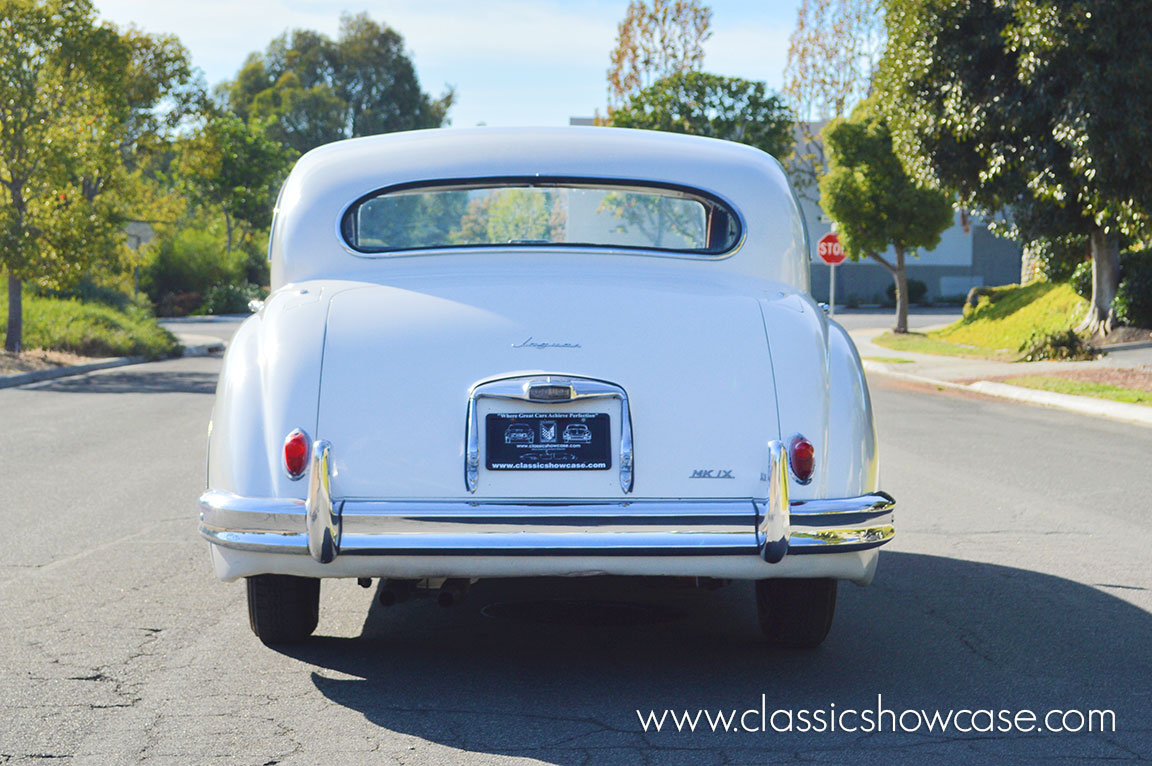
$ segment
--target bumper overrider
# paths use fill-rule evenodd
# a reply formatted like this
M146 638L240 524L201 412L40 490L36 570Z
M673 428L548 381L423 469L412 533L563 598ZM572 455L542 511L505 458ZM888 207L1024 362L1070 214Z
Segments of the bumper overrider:
M331 445L322 439L312 444L307 499L253 498L210 489L201 496L200 534L213 544L236 551L309 555L320 564L330 564L339 557L360 556L757 556L772 565L797 555L857 552L879 547L893 538L893 497L881 491L850 498L789 501L788 459L782 442L771 442L768 497L762 499L625 501L411 501L334 499L331 492Z

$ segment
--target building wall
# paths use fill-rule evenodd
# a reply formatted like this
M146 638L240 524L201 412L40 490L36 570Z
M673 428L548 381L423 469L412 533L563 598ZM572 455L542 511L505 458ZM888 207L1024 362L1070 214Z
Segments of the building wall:
M993 235L980 220L964 220L957 211L952 226L944 232L936 248L906 254L905 260L909 279L921 280L927 287L927 300L964 296L972 286L992 286L1018 282L1020 273L1022 248L1014 242ZM885 290L894 282L888 271L874 260L866 258L858 262L846 261L837 267L836 304L843 305L850 302L877 303L886 300ZM831 230L831 223L816 204L806 200L802 201L810 237L812 294L819 301L829 300L829 267L815 255L816 242ZM894 252L890 249L881 255L890 263L894 263Z

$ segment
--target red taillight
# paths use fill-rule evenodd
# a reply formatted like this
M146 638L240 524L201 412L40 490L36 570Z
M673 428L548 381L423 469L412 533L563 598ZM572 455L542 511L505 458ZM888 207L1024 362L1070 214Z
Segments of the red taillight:
M309 447L308 438L300 429L291 432L285 439L283 451L285 470L291 478L298 479L303 475L307 466Z
M810 482L814 473L815 461L815 449L813 444L801 435L796 435L791 439L788 450L789 458L793 474L799 483L806 484Z

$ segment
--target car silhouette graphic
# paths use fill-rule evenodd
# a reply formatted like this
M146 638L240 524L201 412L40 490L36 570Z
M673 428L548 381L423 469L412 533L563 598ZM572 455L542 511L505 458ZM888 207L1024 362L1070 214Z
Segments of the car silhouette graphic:
M562 437L565 442L590 442L592 437L590 429L587 425L580 423L566 425Z
M533 443L535 439L533 429L529 425L522 423L514 423L506 429L504 436L504 440L506 444L514 444Z

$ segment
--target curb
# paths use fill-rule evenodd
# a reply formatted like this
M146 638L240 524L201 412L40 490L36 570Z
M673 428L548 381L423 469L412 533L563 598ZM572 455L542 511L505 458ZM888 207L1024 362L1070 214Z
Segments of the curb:
M1106 355L1111 352L1116 351L1135 350L1139 349L1152 348L1152 341L1129 341L1131 342L1120 343L1096 347Z
M0 389L15 387L61 378L81 375L102 370L162 360L153 360L140 356L114 357L86 364L65 366L14 374L0 375ZM182 357L192 357L203 356L225 350L226 344L222 342L182 346Z
M1126 403L1019 387L991 381L978 381L967 387L978 392L1026 402L1060 408L1085 414L1105 417L1148 426L1152 426L1152 408L1144 405Z
M148 361L146 357L115 357L88 364L66 366L0 376L0 389L24 385L59 378L79 375L95 371L136 364Z
M885 364L863 359L863 367L867 371L927 385L979 393L1037 405L1053 407L1092 416L1102 417L1140 425L1152 426L1152 407L1080 396L1038 390L983 380L968 384L961 384L892 370Z

